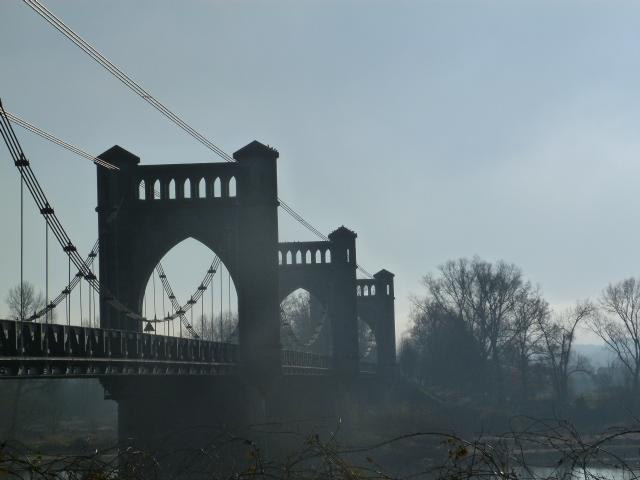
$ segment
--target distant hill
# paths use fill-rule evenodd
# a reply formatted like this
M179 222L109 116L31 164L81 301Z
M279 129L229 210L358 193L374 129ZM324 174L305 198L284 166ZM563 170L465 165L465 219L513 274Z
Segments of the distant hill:
M575 355L581 355L587 357L590 361L592 366L595 368L606 366L613 360L615 359L614 355L605 345L589 344L576 344L573 346Z

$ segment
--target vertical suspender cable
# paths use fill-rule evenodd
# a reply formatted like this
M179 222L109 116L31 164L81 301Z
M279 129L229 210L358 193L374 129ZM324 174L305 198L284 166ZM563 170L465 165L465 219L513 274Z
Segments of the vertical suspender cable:
M95 293L94 289L91 289L91 295L93 307L93 318L94 328L98 328L96 313L95 309L96 309ZM91 266L90 271L93 276L93 266L92 268Z
M21 175L20 192L20 320L23 321L25 317L24 312L24 289L23 266L23 262L24 256L23 252L24 246L24 241L23 237L24 231L24 222L23 218L24 214L23 202L24 192L24 179Z
M66 314L67 318L67 325L70 325L71 307L71 293L70 290L67 296L67 310ZM71 272L71 260L70 253L68 253L68 285L70 285L71 281L70 270Z
M83 324L83 315L82 296L82 278L81 276L79 283L79 296L80 316L80 325L82 328Z
M48 223L45 218L45 310L45 325L48 325L49 321L49 317L51 313L49 309L48 282L49 278L48 243L48 237L49 227ZM48 330L45 326L44 333L44 353L48 355Z
M90 329L93 325L92 320L92 300L91 289L89 285L88 288L88 325Z
M204 328L204 296L202 296L201 299L201 335L204 340L204 333L205 335Z
M214 289L213 280L212 278L211 285L211 315L210 319L211 321L211 341L215 340L214 335Z
M24 313L24 291L23 268L23 233L24 227L23 214L23 202L24 184L24 180L21 175L20 198L20 321L24 321L25 316ZM20 337L21 341L20 350L21 354L24 350L24 337L21 333ZM22 334L22 326L20 326L20 331Z
M220 342L224 341L223 328L223 286L222 269L220 269L220 311L219 324L219 328Z
M48 309L49 304L48 287L49 275L48 242L48 238L49 228L48 223L45 219L45 308L47 308L45 315L45 324L49 324L49 318L50 312Z
M154 320L157 320L156 299L156 291L155 272L155 268L152 273L153 293L153 304ZM154 326L154 333L157 334L157 322Z
M165 313L166 311L166 315L167 317L169 316L165 309L165 297L166 293L163 288L162 293L162 312ZM165 336L167 336L168 326L168 321L166 320L162 323L164 323L164 332Z
M152 273L153 293L153 306L154 318L157 318L156 309L156 290L155 273L155 269L153 273Z
M230 288L231 282L230 273L227 269L228 281L228 310L227 315L228 321L228 325L231 325L231 292Z
M157 335L157 327L158 327L157 323L157 319L156 298L156 288L155 277L156 273L154 268L152 274L153 282L153 286L154 292L153 290L153 295L154 309L153 307L154 313L154 320L156 320L156 322L154 322L154 334Z

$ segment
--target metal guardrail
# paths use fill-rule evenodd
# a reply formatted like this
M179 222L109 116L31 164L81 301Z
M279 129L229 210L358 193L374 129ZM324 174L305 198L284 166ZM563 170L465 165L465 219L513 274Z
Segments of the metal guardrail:
M288 374L303 374L320 375L329 373L331 370L331 362L330 357L323 355L313 353L287 350L282 350L281 355L281 360L283 373Z
M6 320L0 320L0 378L92 377L136 375L229 375L237 370L239 362L239 346L234 344L187 338L182 338L136 332L85 327ZM281 350L282 373L290 375L325 375L331 373L331 357L307 352ZM363 375L376 373L376 365L361 362L360 370Z
M214 342L198 339L190 339L106 329L5 320L0 320L0 377L49 376L83 376L128 375L218 375L232 373L238 362L238 345Z

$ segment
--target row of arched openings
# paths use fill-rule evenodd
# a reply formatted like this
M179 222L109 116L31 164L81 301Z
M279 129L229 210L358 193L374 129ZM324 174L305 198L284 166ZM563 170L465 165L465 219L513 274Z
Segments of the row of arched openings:
M146 181L143 179L139 181L137 199L142 200L153 199L157 200L162 199L167 199L171 200L176 199L205 198L232 198L237 196L236 179L232 176L229 180L218 177L208 184L203 176L198 183L192 183L190 179L186 179L182 184L178 184L175 179L171 179L166 186L165 192L162 180L156 179L150 186L150 192L148 195Z
M356 289L357 296L372 296L376 295L376 290L375 285L370 285L372 286L366 285L362 286L358 285Z
M376 285L364 285L357 285L356 292L357 296L376 296ZM391 289L389 283L386 286L386 295L391 295Z
M331 253L330 249L326 249L323 253L320 249L316 249L315 253L308 249L307 249L303 256L301 249L294 252L288 249L284 255L282 251L278 251L278 261L279 265L306 264L314 264L331 263Z

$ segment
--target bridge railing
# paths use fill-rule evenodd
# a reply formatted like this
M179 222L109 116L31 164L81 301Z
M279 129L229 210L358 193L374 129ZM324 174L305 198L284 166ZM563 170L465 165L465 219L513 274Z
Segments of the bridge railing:
M318 369L326 370L330 369L330 357L323 355L307 352L286 350L282 350L281 355L281 360L283 368L290 367L294 367Z
M23 364L25 359L35 360L41 358L66 359L75 361L90 360L136 361L151 364L184 364L209 365L216 364L230 365L238 363L238 345L215 342L198 339L190 339L134 332L54 324L47 324L9 320L0 320L0 357L5 362Z
M59 376L84 376L165 374L214 375L232 373L239 361L239 346L233 344L124 331L66 325L0 320L0 377ZM308 352L282 350L281 357L283 371L288 374L328 374L331 370L331 357ZM362 373L376 373L376 367L372 364L361 363L360 369Z

